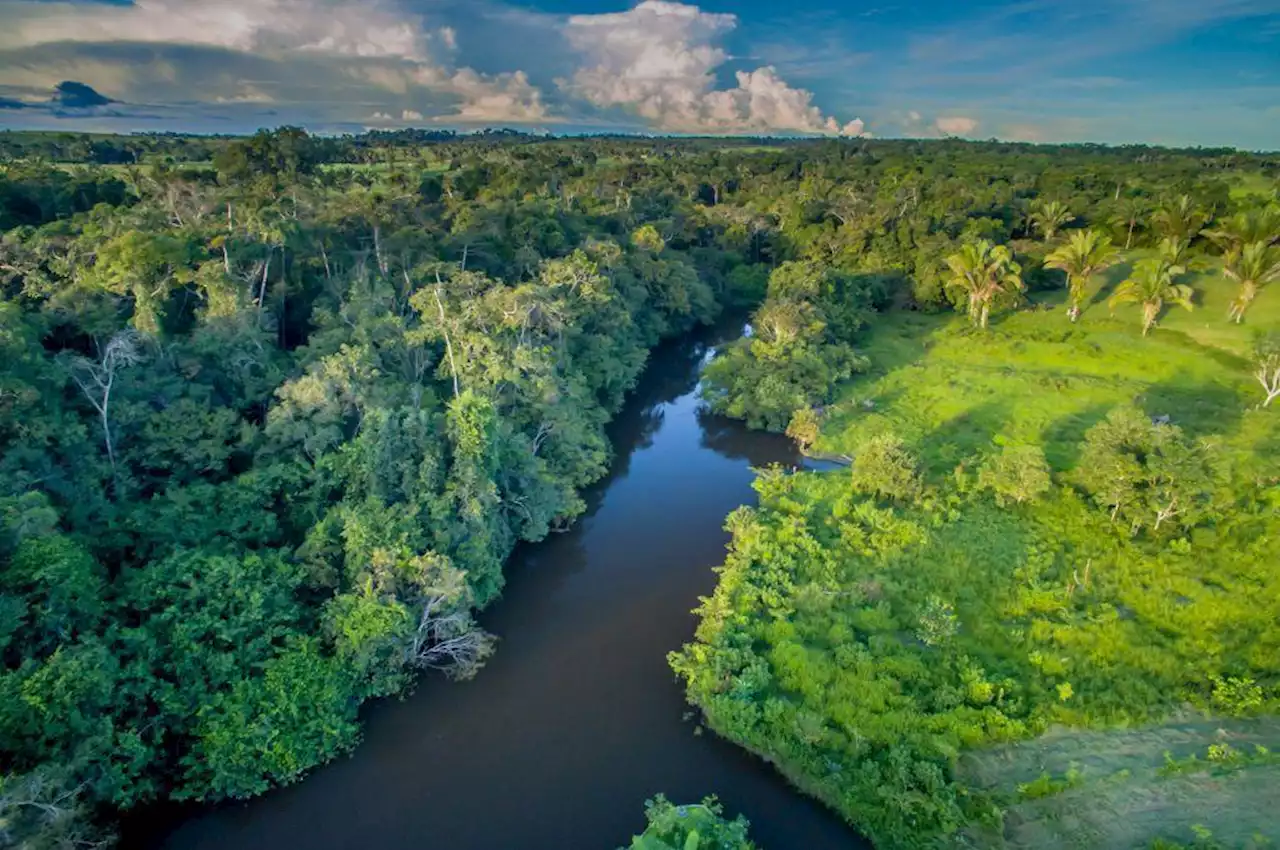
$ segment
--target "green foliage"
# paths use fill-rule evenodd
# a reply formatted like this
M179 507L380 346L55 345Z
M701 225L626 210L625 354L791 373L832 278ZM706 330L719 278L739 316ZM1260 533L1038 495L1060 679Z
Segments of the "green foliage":
M1042 448L1038 446L1006 444L983 463L978 475L979 486L992 492L998 504L1004 506L1010 503L1019 504L1035 500L1049 491L1052 485L1049 467Z
M1142 310L1142 325L1144 337L1155 326L1166 303L1172 303L1189 311L1195 308L1192 301L1193 290L1188 286L1174 281L1186 272L1185 267L1172 263L1167 255L1143 260L1136 265L1133 275L1120 283L1109 301L1111 308L1123 304L1139 304Z
M1191 527L1213 513L1214 471L1208 449L1185 438L1181 429L1174 425L1157 423L1140 411L1130 407L1121 407L1111 412L1106 419L1088 431L1075 478L1098 504L1108 510L1112 519L1126 525L1133 534L1144 529L1157 533L1165 522L1179 529Z
M0 744L5 754L0 816L7 841L34 847L94 841L83 817L160 798L238 798L288 780L353 745L360 702L402 690L423 667L470 676L494 647L472 614L501 594L503 563L518 542L540 540L586 510L579 491L605 474L610 451L604 430L657 344L735 305L755 309L751 336L722 350L705 373L711 408L855 459L855 471L818 494L775 472L761 476L762 510L735 513L730 593L732 632L690 676L715 725L767 753L879 837L946 831L992 810L952 782L950 763L962 746L1028 735L1045 723L1153 713L1157 692L1254 714L1274 703L1274 647L1253 610L1218 610L1208 639L1190 627L1214 594L1254 583L1273 499L1248 489L1276 477L1260 410L1242 414L1239 436L1216 448L1213 481L1198 479L1206 453L1190 437L1168 440L1146 468L1142 500L1177 493L1179 510L1153 534L1115 536L1105 517L1062 488L1006 513L932 480L990 445L994 433L1043 450L1055 472L1076 468L1082 435L1105 411L1148 392L1147 404L1176 404L1190 435L1217 434L1222 399L1243 393L1233 377L1248 344L1233 323L1192 323L1173 315L1144 350L1118 325L1093 314L1069 333L1018 312L987 333L944 336L916 369L933 318L892 308L944 309L946 281L982 325L1042 272L1026 226L1027 201L1049 199L1087 224L1142 255L1159 234L1195 259L1197 295L1225 317L1229 302L1197 237L1207 209L1224 211L1207 236L1220 249L1275 239L1264 219L1228 193L1227 178L1261 179L1266 160L1248 154L904 141L784 141L763 150L726 140L541 140L417 131L325 139L287 127L246 138L5 133L0 149L0 653ZM1065 590L1067 610L1095 595L1146 624L1162 619L1173 649L1132 655L1116 618L1070 619L1049 587ZM841 383L875 368L884 384L872 409L842 402ZM1259 286L1248 323L1266 329L1276 307ZM1139 595L1137 587L1173 587L1192 604ZM1024 417L1005 429L998 385ZM876 348L875 333L908 326L919 331ZM980 260L950 271L946 259L969 252ZM1187 194L1155 218L1159 197Z
M890 433L868 439L855 450L851 471L851 483L855 492L871 495L881 499L903 503L910 503L918 500L922 494L923 487L918 468L918 461L900 438Z
M752 317L751 336L732 344L709 364L703 376L704 395L716 412L745 420L753 427L783 432L796 411L826 402L834 384L866 368L867 363L847 342L866 321L875 300L875 281L847 276L806 263L785 263L771 274L766 302Z
M961 761L988 753L986 772L1009 777L1008 748L1073 744L1093 762L1122 747L1085 730L1118 727L1140 737L1149 725L1180 716L1188 704L1214 715L1203 723L1210 732L1230 715L1269 716L1280 710L1274 538L1279 531L1270 486L1278 472L1265 411L1245 409L1249 373L1240 354L1248 334L1176 334L1143 340L1137 331L1096 312L1072 326L1040 311L1018 313L980 337L959 322L918 316L885 316L861 342L880 374L853 382L824 410L820 448L853 457L854 488L842 472L760 475L760 506L730 516L732 543L716 592L702 604L697 638L669 660L711 728L776 763L793 782L838 809L879 847L931 847L958 841L1016 847L1073 847L1071 830L1063 825L1084 793L1101 814L1125 805L1125 782L1108 784L1032 759L1013 782L979 782ZM1262 763L1237 772L1248 784L1217 790L1171 788L1157 812L1189 808L1174 794L1203 796L1196 818L1239 793L1243 807L1270 794ZM1131 815L1112 828L1091 815L1081 816L1099 846L1131 846L1163 833L1161 823ZM1225 305L1230 284L1213 279L1205 296ZM1218 749L1219 769L1236 764L1231 751Z
M261 793L273 785L293 781L314 766L354 747L358 733L348 674L333 660L323 655L314 641L302 641L284 650L265 664L259 676L237 680L229 692L221 692L198 709L193 747L183 760L192 796L243 798Z
M674 805L660 794L645 803L645 813L648 824L644 833L635 837L630 845L631 850L754 850L757 846L748 839L749 822L740 815L731 821L724 818L723 809L714 796L704 799L700 805Z
M130 166L128 185L104 173L6 166L0 172L0 219L4 227L0 298L0 727L6 783L33 799L66 799L57 818L17 817L29 847L91 835L81 816L165 798L241 798L291 780L355 744L361 701L402 692L420 669L438 669L457 679L475 674L496 645L472 615L501 594L504 563L518 542L540 540L586 510L579 491L604 475L611 451L604 430L659 341L713 319L726 302L754 302L776 252L757 231L740 245L729 221L709 221L694 203L665 193L672 173L638 149L624 155L644 176L619 182L604 162L517 155L484 139L449 152L420 148L386 169L334 168L395 149L404 140L326 140L284 127L245 139L189 140L203 158L193 167ZM127 161L173 146L140 137L112 149ZM833 281L833 323L860 322L863 306L844 307L842 282Z
M959 252L946 257L946 263L950 271L948 286L957 309L963 304L973 324L982 329L987 328L990 314L993 310L1015 305L1025 287L1021 274L1021 266L1014 261L1010 249L1003 245L993 245L985 240L964 244Z

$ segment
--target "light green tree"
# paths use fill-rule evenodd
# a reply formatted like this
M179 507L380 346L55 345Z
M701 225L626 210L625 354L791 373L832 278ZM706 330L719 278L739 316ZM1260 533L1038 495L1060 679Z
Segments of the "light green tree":
M1002 245L993 245L985 239L975 243L966 243L960 251L945 258L951 275L947 285L957 296L964 298L970 318L976 327L986 328L993 308L1015 303L1025 288L1019 264L1015 262L1009 249Z
M1034 208L1029 218L1035 228L1040 231L1045 241L1051 241L1064 226L1074 220L1074 216L1065 204L1057 200L1038 203Z
M1143 333L1145 337L1155 325L1166 303L1172 303L1190 310L1195 309L1192 302L1193 290L1188 285L1176 283L1176 278L1185 272L1185 267L1170 265L1164 258L1154 258L1138 263L1131 277L1122 282L1109 301L1110 307L1131 303L1140 305L1142 312Z
M1067 275L1068 291L1068 313L1073 323L1078 319L1090 278L1115 264L1119 259L1119 253L1112 245L1111 238L1092 229L1074 231L1067 241L1046 257L1045 266L1063 271Z
M1171 199L1157 209L1151 219L1155 228L1164 238L1189 240L1197 234L1208 220L1209 216L1196 206L1190 196L1184 194Z
M1238 284L1238 291L1230 306L1229 318L1237 323L1242 322L1245 313L1256 298L1263 286L1280 279L1280 249L1260 240L1229 250L1225 258L1223 274Z
M1042 447L1030 445L1008 445L987 460L979 472L978 481L980 486L993 492L998 504L1004 506L1009 503L1020 504L1034 500L1049 490L1051 485L1050 471Z

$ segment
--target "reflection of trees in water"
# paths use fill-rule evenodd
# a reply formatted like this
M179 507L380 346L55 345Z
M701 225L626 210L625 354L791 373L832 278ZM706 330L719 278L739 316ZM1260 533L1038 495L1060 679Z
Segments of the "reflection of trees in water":
M696 390L701 364L707 348L706 342L699 336L667 342L654 350L646 370L621 411L610 426L608 432L616 457L605 483L625 474L629 467L630 457L635 451L651 446L655 436L665 420L665 406Z
M753 467L776 463L792 466L798 465L802 460L791 441L781 435L749 430L742 422L717 415L704 407L697 410L697 420L702 432L701 445L729 459L748 461Z

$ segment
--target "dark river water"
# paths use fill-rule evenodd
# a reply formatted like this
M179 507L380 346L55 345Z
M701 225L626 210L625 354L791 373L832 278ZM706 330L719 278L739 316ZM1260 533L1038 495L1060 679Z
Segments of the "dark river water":
M658 348L639 387L610 430L617 455L610 475L588 494L591 511L569 531L516 551L503 599L480 617L485 627L502 638L497 653L474 681L456 684L428 676L409 699L378 702L364 713L366 737L352 756L319 769L300 782L245 804L185 812L184 819L135 818L122 836L126 847L184 850L235 848L250 850L373 848L404 850L517 850L524 848L613 850L643 828L643 800L661 791L677 802L693 802L710 793L751 820L753 837L767 850L867 847L837 816L790 788L768 765L709 733L695 735L696 724L664 657L692 637L696 599L711 592L727 538L722 521L736 506L754 501L751 466L800 462L787 439L758 433L700 410L696 376L720 334L709 333Z

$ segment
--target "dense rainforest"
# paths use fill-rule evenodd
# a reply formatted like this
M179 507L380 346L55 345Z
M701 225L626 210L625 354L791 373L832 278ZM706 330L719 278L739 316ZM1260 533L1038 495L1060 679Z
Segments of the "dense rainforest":
M1265 717L1280 708L1280 577L1276 573L1280 468L1271 401L1280 391L1279 308L1265 286L1280 277L1274 205L1280 158L1227 151L900 141L581 139L393 133L324 140L286 127L245 139L0 133L0 651L0 833L21 847L68 847L102 838L117 813L159 799L216 801L258 795L357 745L361 702L406 691L422 669L472 677L497 646L474 617L502 593L504 563L516 545L561 530L584 511L580 490L605 474L611 449L603 433L657 343L731 311L753 309L748 335L708 365L704 391L712 409L791 436L814 453L852 459L851 471L760 475L760 503L729 518L735 541L696 638L672 663L713 729L767 757L883 847L1012 840L1059 817L1025 809L1091 791L1094 775L1059 737L1060 762L1020 748L1047 731L1195 722L1239 733L1196 762L1174 745L1160 776L1191 783L1209 769L1242 778L1242 810L1273 767ZM647 846L745 846L743 822L655 800Z

